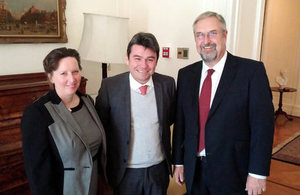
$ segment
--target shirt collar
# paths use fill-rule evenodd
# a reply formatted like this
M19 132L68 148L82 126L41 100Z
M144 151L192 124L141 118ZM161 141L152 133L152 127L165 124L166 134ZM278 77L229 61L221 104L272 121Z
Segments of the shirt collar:
M223 73L222 72L224 68L228 53L227 51L226 51L220 61L212 67L212 68L206 65L204 61L203 60L203 65L202 72L206 72L209 69L214 69L215 72Z
M131 74L131 73L129 74L130 88L134 90L139 90L140 87L146 85L150 86L148 87L153 87L153 83L152 76L150 78L145 84L141 84L135 80Z

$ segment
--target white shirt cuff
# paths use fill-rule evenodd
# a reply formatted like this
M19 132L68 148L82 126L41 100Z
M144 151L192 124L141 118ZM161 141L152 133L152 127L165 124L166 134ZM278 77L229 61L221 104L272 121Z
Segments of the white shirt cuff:
M266 179L266 176L259 175L251 173L248 173L249 175L255 178L260 179Z

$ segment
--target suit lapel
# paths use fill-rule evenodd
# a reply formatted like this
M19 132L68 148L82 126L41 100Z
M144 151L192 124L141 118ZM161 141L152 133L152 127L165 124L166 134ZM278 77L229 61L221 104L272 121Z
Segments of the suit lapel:
M84 103L85 107L86 106L94 121L98 127L99 129L103 129L102 124L101 125L100 120L96 112L95 111L93 103L92 105L91 103L86 97L82 97L82 99Z
M161 122L163 119L163 92L162 85L157 79L157 75L154 73L152 77L153 81L155 94L156 100L157 110L159 123L161 126L162 122Z
M131 102L130 93L131 89L130 88L129 77L129 73L125 74L124 73L124 78L121 78L119 83L120 87L119 95L120 99L120 106L123 107L119 109L122 110L124 110L124 118L122 119L120 119L124 125L128 137L132 136L131 135Z
M190 101L192 106L192 108L191 108L193 112L190 116L192 116L196 118L192 118L191 121L195 121L196 123L197 128L194 129L198 129L199 113L199 88L201 75L202 69L202 61L201 61L196 64L195 65L190 71L186 85L187 90L188 91L186 92L190 94L186 97L190 97L190 99L186 99L185 101Z
M237 70L237 65L238 64L234 63L233 57L229 52L228 54L223 71L218 87L209 113L208 120L210 119L210 118L216 110L222 100L224 96L228 90L232 82L235 77Z
M199 88L200 82L202 71L202 65L203 67L202 61L196 64L198 65L194 67L196 68L192 71L191 78L190 84L192 93L192 100L194 101L193 104L197 105L197 112L196 110L197 114L198 112L197 117L199 113L199 94L200 86Z
M106 150L106 142L105 135L104 128L98 115L93 104L92 100L89 100L88 97L82 97L82 99L90 114L93 119L93 120L96 124L98 127L99 131L101 135L101 143L104 150Z
M53 104L53 107L56 112L59 116L64 122L65 124L70 125L73 132L80 138L87 149L89 151L88 143L88 139L87 138L80 127L71 114L66 108L62 101L58 104Z
M193 128L195 136L198 136L199 120L199 88L201 75L202 69L202 60L194 65L184 77L185 82L184 83L182 91L184 91L186 98L183 100L188 103L185 104L190 106L191 113L189 113L190 123L192 123L195 128Z

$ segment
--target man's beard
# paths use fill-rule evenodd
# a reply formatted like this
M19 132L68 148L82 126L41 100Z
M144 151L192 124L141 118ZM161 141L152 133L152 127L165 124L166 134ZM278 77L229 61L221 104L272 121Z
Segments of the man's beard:
M209 54L211 55L206 55L201 49L200 51L200 55L202 59L204 62L208 62L208 63L213 61L217 58L217 54L216 45L214 44L208 44L206 45L200 46L202 50L203 48L204 47L211 46L211 45L216 49L211 53Z

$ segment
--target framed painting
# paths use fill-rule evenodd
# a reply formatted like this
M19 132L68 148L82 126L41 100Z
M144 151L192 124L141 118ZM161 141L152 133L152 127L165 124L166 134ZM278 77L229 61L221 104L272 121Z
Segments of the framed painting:
M62 43L67 42L65 10L66 6L66 0L0 0L0 43Z

